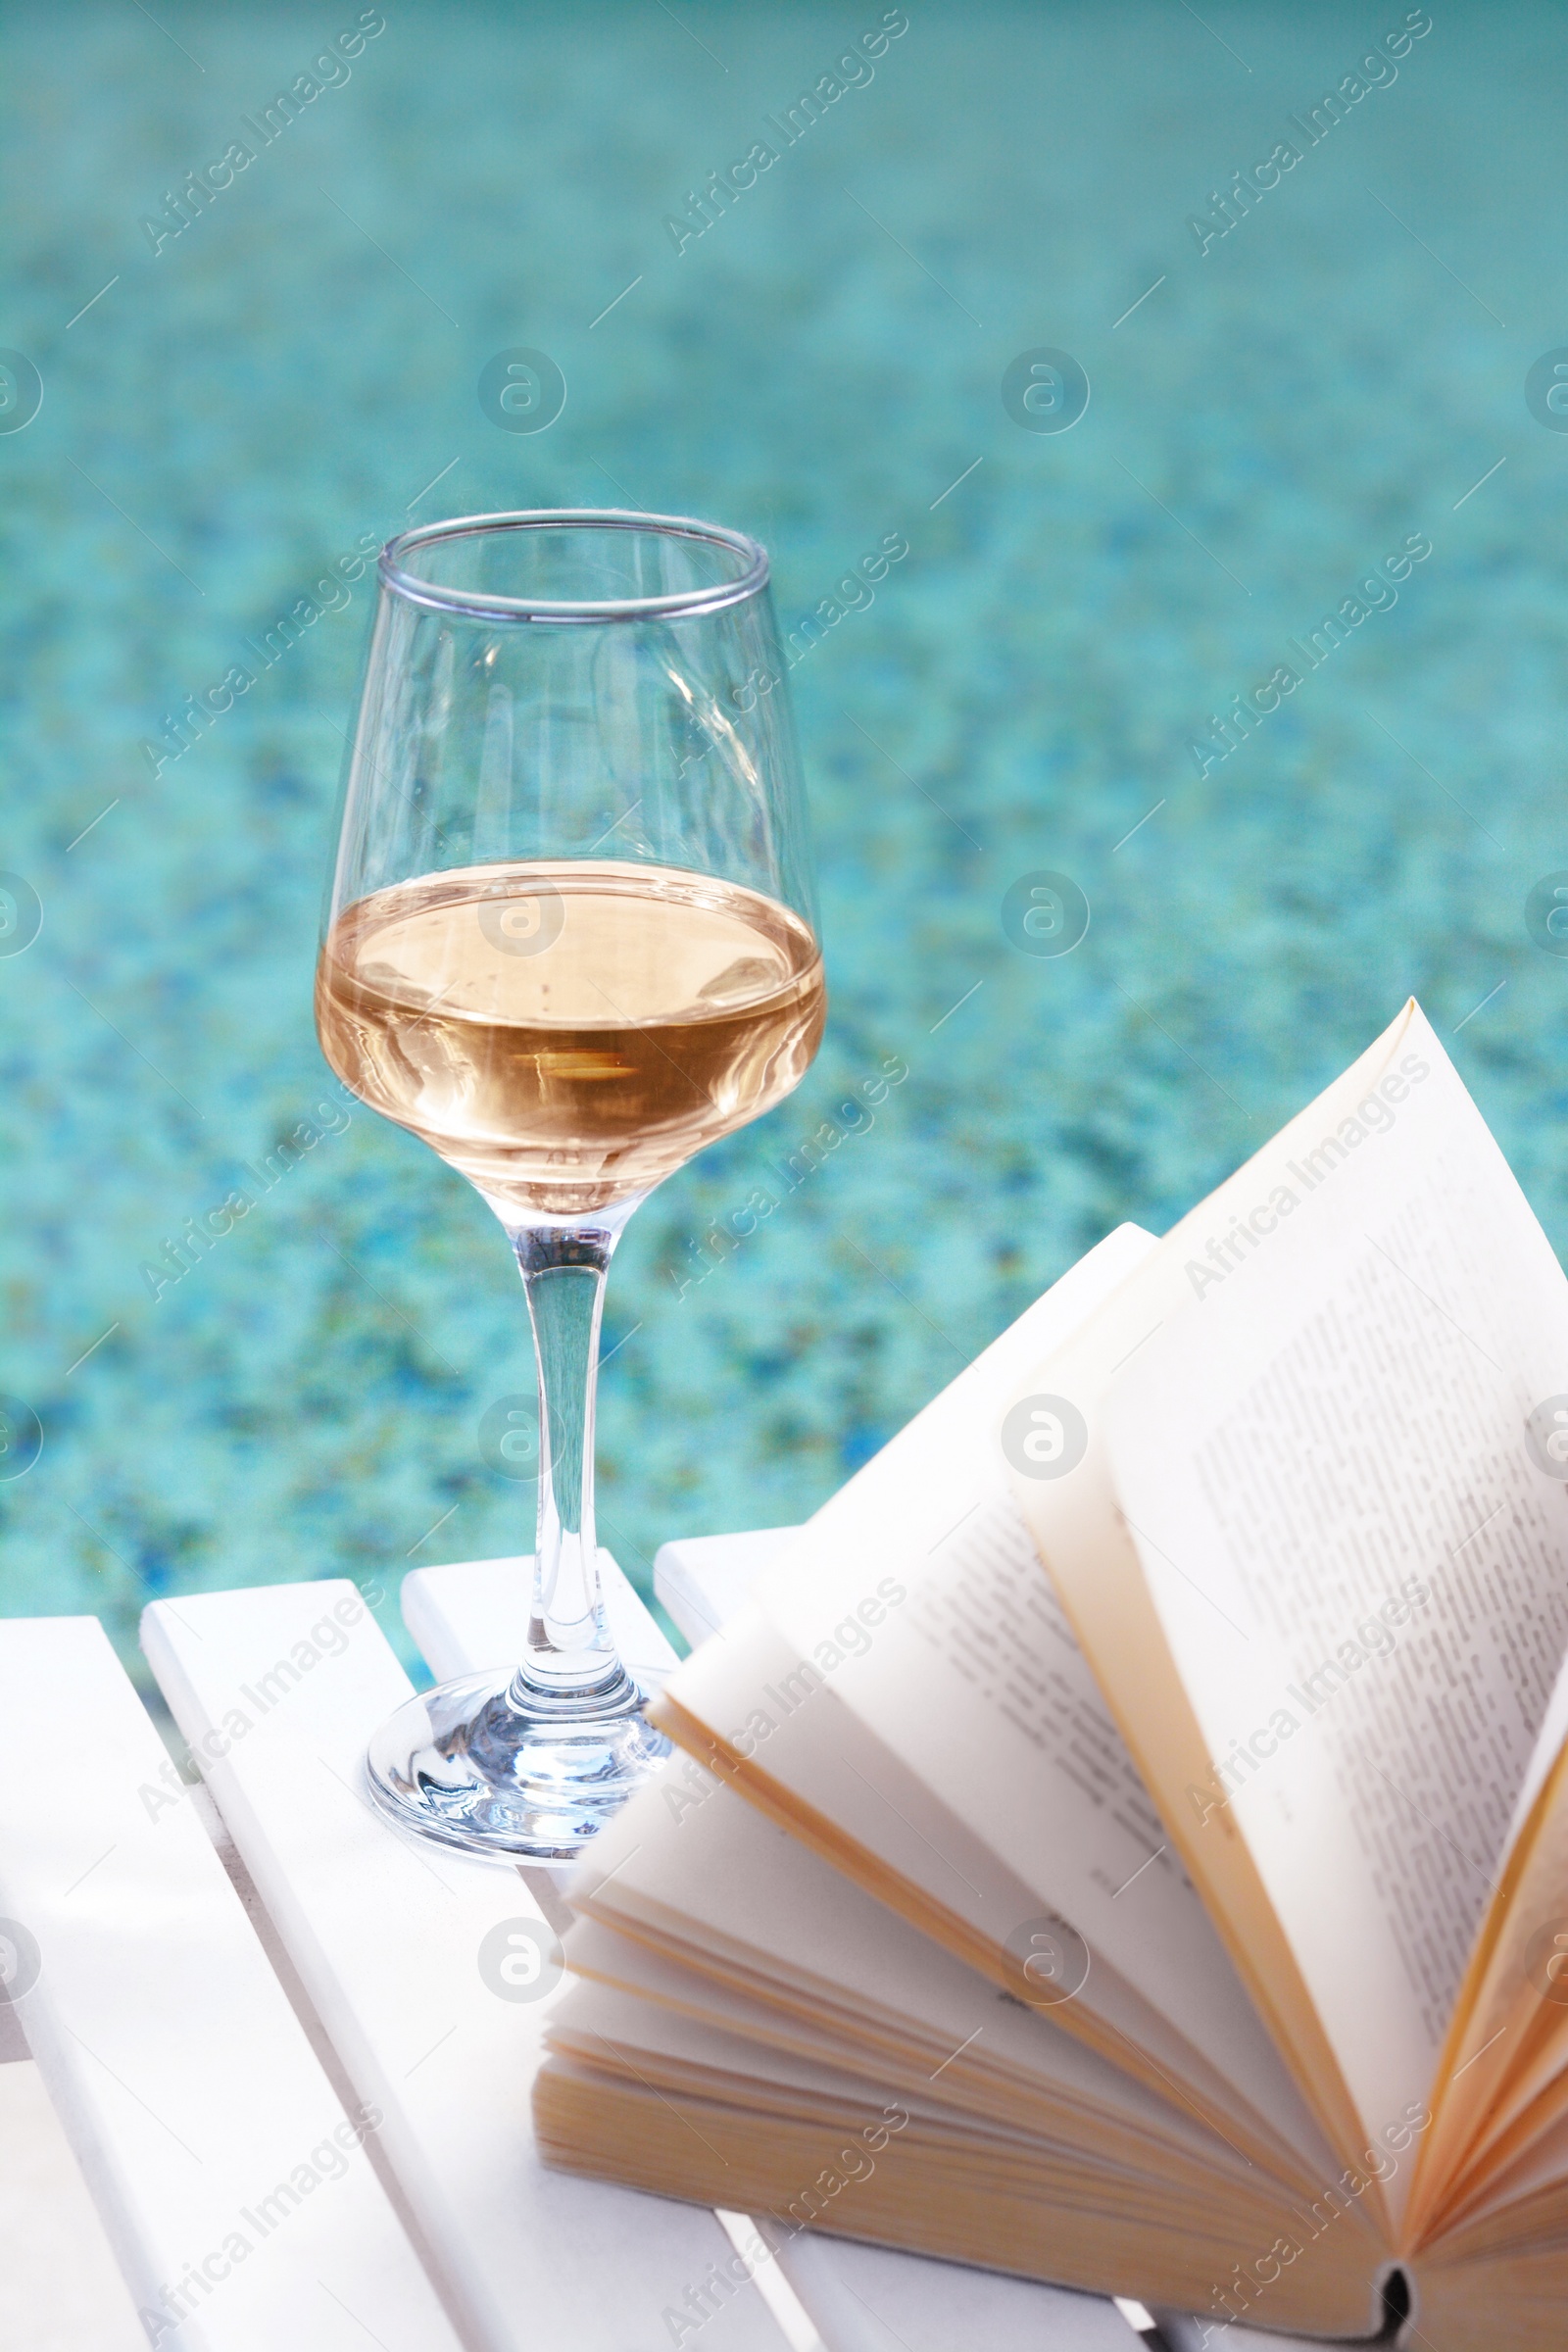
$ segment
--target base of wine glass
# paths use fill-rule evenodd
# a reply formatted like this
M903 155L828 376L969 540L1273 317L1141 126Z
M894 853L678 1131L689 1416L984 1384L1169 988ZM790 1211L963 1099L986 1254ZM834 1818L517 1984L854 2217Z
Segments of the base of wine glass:
M521 1860L569 1860L599 1832L670 1750L670 1742L641 1717L645 1694L622 1668L617 1684L590 1696L536 1694L518 1706L511 1669L457 1678L407 1700L376 1732L366 1754L369 1790L379 1807L399 1825L445 1844L509 1864Z

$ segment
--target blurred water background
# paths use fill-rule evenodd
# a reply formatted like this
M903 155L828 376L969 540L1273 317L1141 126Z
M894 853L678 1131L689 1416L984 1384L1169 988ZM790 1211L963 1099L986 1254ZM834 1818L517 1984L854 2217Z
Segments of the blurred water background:
M4 919L4 1360L16 1470L35 1413L42 1453L0 1487L0 1609L100 1612L128 1658L147 1597L261 1580L348 1573L392 1596L403 1566L525 1547L533 1492L485 1458L485 1412L532 1384L524 1308L501 1235L475 1196L410 1137L339 1100L314 1043L310 988L337 777L369 597L328 564L438 514L566 503L696 513L763 538L786 629L820 615L792 678L812 794L833 1012L821 1060L797 1098L665 1185L634 1221L612 1280L600 1431L603 1536L640 1583L664 1538L804 1516L1078 1253L1124 1216L1162 1230L1419 995L1560 1250L1568 1236L1567 964L1526 898L1567 863L1568 436L1528 370L1568 337L1559 158L1568 71L1560 9L1116 5L115 5L2 12L0 342L11 408L0 455ZM1410 538L1432 549L1228 756L1208 726ZM485 364L514 346L546 352L566 380L565 408L546 431L502 430L476 391ZM1041 868L1071 876L1093 916L1071 955L1025 953L1002 919L1008 888ZM1072 355L1092 388L1087 413L1059 433L1002 393L1009 366L1043 346ZM175 1281L165 1250L306 1122L319 1138ZM692 195L762 141L781 152L698 233ZM907 545L866 597L845 576L890 539ZM267 142L257 119L303 76L318 85ZM257 150L224 187L209 169L238 141ZM297 640L266 663L255 651L292 613ZM217 689L176 758L180 707ZM255 682L211 716L235 664ZM734 1240L757 1191L779 1204Z

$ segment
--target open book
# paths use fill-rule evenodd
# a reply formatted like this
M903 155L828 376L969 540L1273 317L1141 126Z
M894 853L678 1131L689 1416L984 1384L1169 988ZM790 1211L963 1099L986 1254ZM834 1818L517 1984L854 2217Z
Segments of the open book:
M1413 1003L1348 1073L1161 1242L1124 1226L1066 1275L802 1529L746 1612L679 1668L654 1712L684 1750L595 1842L575 1882L567 1956L581 1981L558 2011L535 2116L549 2161L729 2208L1259 2327L1358 2337L1397 2312L1435 2352L1536 2352L1568 2334L1568 1283L1455 1070Z

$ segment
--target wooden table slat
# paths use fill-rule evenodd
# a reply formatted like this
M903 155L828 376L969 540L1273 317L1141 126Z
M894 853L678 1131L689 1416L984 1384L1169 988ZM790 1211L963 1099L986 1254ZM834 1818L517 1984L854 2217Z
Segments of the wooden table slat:
M143 1617L144 1648L279 1936L357 2093L383 2113L378 2142L471 2352L667 2352L672 2336L665 2318L731 2249L712 2214L544 2170L533 2151L528 2099L553 1993L530 2003L504 1997L481 1970L481 1948L493 1932L547 1931L545 1908L517 1872L406 1838L371 1810L362 1783L363 1753L371 1729L410 1691L409 1681L352 1584L335 1582L254 1589L153 1604ZM782 2339L760 2297L743 2289L703 2328L703 2352L781 2352Z
M0 1620L0 1914L37 1943L41 1971L16 2010L153 2346L173 2352L362 2352L373 2339L392 2352L457 2352L458 2343L359 2139L283 1991L147 1713L96 1619Z

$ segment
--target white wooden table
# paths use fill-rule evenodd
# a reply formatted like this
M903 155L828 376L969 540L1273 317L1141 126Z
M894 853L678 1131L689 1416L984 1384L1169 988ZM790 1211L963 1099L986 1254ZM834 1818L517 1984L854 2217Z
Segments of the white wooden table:
M70 2341L109 2352L142 2340L165 2352L1134 2352L1138 2309L808 2233L793 2239L697 2326L689 2297L756 2234L749 2221L545 2171L533 2150L528 2100L553 1996L514 1998L494 1960L513 1933L550 1937L565 1918L556 1875L504 1869L414 1843L385 1825L364 1794L360 1763L368 1734L411 1685L354 1585L327 1580L158 1601L144 1613L142 1646L204 1781L186 1788L96 1619L0 1620L0 1970L15 1997L0 2004L0 2058L33 2059L102 2225L20 2313L0 2295L4 2340L36 2352ZM413 1638L437 1677L512 1660L522 1648L522 1563L493 1560L420 1570L404 1579L403 1611ZM666 1544L656 1566L661 1598L694 1642L723 1621L790 1530ZM628 1660L657 1679L674 1662L654 1619L606 1556L610 1609ZM77 2326L105 2236L129 2293ZM0 2146L0 2200L22 2214L29 2165L17 2124ZM1172 2352L1199 2352L1203 2333L1191 2321L1162 2320ZM1226 2352L1285 2342L1229 2329ZM2 2099L0 2120L26 2114L25 2099Z

